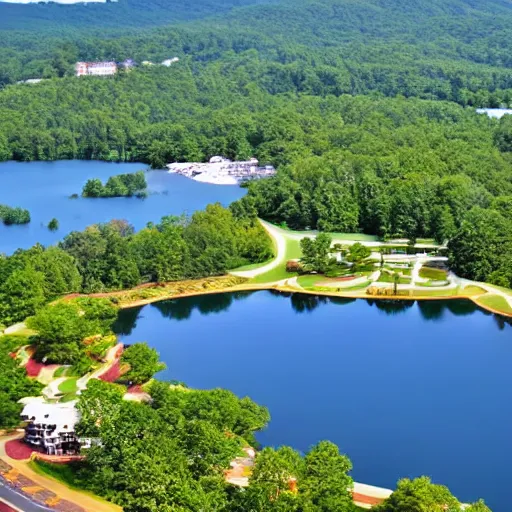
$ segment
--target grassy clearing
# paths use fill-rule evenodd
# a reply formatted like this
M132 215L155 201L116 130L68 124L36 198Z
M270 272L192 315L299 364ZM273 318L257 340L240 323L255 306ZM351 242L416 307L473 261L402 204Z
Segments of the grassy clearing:
M288 239L286 241L286 247L285 256L274 269L271 270L253 278L252 283L258 284L274 282L294 277L298 274L286 272L286 261L294 259L299 259L302 255L300 247L300 240Z
M469 285L469 286L464 287L461 293L468 296L481 295L488 293L484 289L478 286L474 285Z
M284 262L273 269L252 279L251 283L257 284L270 283L283 280L284 279L292 278L298 275L297 273L292 273L286 272L285 264Z
M394 276L383 271L379 277L378 282L389 283L394 283ZM410 278L406 277L400 277L398 281L398 284L410 284L411 280Z
M360 241L365 241L378 242L379 238L374 235L368 235L360 233L350 233L328 232L330 233L325 233L331 237L331 238L339 240ZM312 230L308 231L296 231L285 228L281 226L275 226L282 230L285 237L287 233L295 235L314 236L318 235L319 231Z
M486 306L494 310L500 311L508 314L512 314L512 308L509 304L505 298L499 295L488 294L481 297L476 301L483 306Z
M427 288L424 290L412 290L412 296L417 297L445 297L454 296L459 294L459 288L442 289L430 290Z
M445 281L447 277L447 271L428 267L423 266L418 273L421 278L428 279L435 281Z
M260 268L266 265L272 261L274 259L270 259L265 262L261 263L250 264L233 269L232 269L228 272L237 272L253 270Z
M65 395L70 394L75 394L78 390L77 383L78 377L72 377L67 379L60 384L58 388L60 392L61 392Z
M68 376L72 376L71 373L71 367L69 366L62 366L58 368L57 368L53 376L54 378L58 378Z
M316 274L312 274L314 275L305 275L298 277L297 283L302 287L305 288L313 287L317 282L327 279L324 276Z
M430 281L428 282L417 282L416 285L420 287L426 287L424 288L435 287L442 287L450 285L449 281Z

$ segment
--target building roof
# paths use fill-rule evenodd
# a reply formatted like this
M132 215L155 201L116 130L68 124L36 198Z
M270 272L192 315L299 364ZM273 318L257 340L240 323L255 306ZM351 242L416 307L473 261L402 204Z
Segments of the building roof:
M75 407L74 402L62 403L53 403L31 402L24 407L21 416L36 424L56 425L59 432L73 432L76 425L80 419L80 413Z

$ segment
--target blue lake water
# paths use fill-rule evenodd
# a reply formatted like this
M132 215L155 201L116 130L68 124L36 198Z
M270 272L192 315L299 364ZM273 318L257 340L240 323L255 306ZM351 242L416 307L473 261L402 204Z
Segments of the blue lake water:
M347 301L299 295L286 296L270 292L257 292L208 296L168 301L122 312L117 329L125 343L146 341L159 351L168 368L159 377L180 380L195 388L225 388L269 407L272 418L268 428L257 437L265 445L287 444L303 451L323 438L335 441L354 463L353 477L358 481L393 489L398 478L428 475L436 482L446 484L463 502L483 497L495 512L508 512L510 508L509 481L512 452L512 371L512 327L502 319L484 312L468 301L442 301L392 304L383 302Z
M71 231L80 230L91 224L118 219L128 220L137 230L143 227L150 221L157 222L163 215L178 215L202 209L209 203L219 202L226 206L244 195L246 190L235 186L220 186L197 182L181 176L163 171L149 171L147 177L150 196L146 199L128 198L89 199L81 198L73 200L68 197L75 193L80 194L83 186L88 179L100 178L103 182L113 175L144 170L147 165L135 163L110 163L94 161L58 161L54 162L31 162L27 163L11 162L0 163L0 204L23 207L30 211L32 220L30 224L21 226L5 226L0 222L0 253L10 254L18 248L27 248L37 243L48 245L60 240ZM52 232L47 229L48 222L54 217L58 219L60 226L58 231Z

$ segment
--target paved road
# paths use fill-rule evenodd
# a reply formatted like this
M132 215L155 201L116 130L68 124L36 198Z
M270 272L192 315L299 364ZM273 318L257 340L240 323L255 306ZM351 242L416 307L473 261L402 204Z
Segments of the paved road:
M5 500L18 509L23 512L47 512L52 510L42 505L36 504L24 496L18 493L14 490L8 487L0 480L0 503L3 498Z

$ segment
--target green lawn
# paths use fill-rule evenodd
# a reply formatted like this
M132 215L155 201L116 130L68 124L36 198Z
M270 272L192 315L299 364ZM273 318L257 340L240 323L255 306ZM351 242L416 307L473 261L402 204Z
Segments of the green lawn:
M468 296L477 295L481 295L486 293L486 290L475 285L470 285L465 287L464 287L461 293Z
M286 239L286 247L285 256L275 268L256 277L251 282L258 284L278 281L289 278L295 277L298 274L286 272L286 261L293 259L299 259L302 255L300 247L300 241L293 239Z
M429 290L427 287L423 290L412 290L412 296L419 297L442 297L453 296L458 294L459 290L458 288L443 289Z
M62 382L59 386L59 391L66 395L69 394L74 394L78 390L77 385L77 383L78 377L71 377Z
M374 235L370 235L359 233L350 233L328 232L327 235L334 239L342 240L365 241L369 241L374 242L379 241L379 237ZM298 235L309 235L316 236L320 232L315 230L305 231L295 231L290 229L284 228L281 226L275 226L282 230L284 234L288 233Z
M71 369L71 367L67 366L62 366L58 368L57 369L54 373L53 377L56 378L64 377L65 376L69 376L68 373Z
M308 275L300 276L297 281L300 286L304 288L306 288L313 287L316 283L326 279L323 275L313 274L312 275Z
M391 274L387 274L389 273L382 272L378 280L378 282L389 283L394 283L394 276ZM398 283L399 284L410 284L411 280L410 278L404 277L400 277Z
M447 277L447 271L428 267L422 267L419 272L419 277L436 281L445 281Z
M505 298L499 295L488 294L483 296L479 298L477 302L485 306L487 306L495 310L503 312L508 314L512 314L512 308L509 304Z

